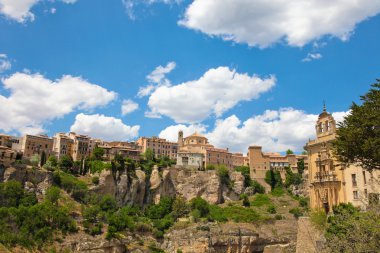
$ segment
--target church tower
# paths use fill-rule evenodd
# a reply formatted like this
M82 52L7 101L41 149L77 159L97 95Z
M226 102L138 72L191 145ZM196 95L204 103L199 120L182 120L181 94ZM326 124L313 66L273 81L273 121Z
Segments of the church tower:
M178 146L179 148L183 147L183 139L184 141L183 136L183 132L181 129L178 133Z
M325 136L334 134L336 131L336 124L335 120L331 114L326 111L326 106L324 103L323 111L319 116L316 125L316 130L317 138L319 138Z

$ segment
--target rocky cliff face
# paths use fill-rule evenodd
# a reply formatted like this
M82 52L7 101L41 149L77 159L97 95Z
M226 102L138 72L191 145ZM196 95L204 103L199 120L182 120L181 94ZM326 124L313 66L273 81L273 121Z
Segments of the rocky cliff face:
M18 181L23 184L24 188L28 191L35 192L38 198L42 198L45 193L47 188L51 186L53 181L53 177L51 172L42 171L38 169L34 169L31 167L21 165L13 167L9 167L2 170L0 178L0 182L6 182L12 180Z
M174 197L181 194L185 199L190 200L196 197L201 197L210 203L215 204L230 200L237 200L240 194L244 193L245 189L244 184L244 177L238 172L230 172L230 178L233 183L233 187L229 188L221 183L220 179L216 171L195 171L176 168L167 168L159 170L158 167L154 168L148 182L144 172L140 170L136 170L136 176L128 177L127 172L113 174L109 171L104 171L99 175L100 181L98 186L93 187L93 191L103 194L109 194L115 196L120 205L131 204L142 206L151 203L158 203L161 197Z
M161 246L166 252L176 252L180 250L185 253L206 253L210 252L217 253L234 252L238 253L271 252L284 252L291 251L294 247L293 238L282 235L275 235L266 233L252 224L229 223L220 225L214 224L196 225L179 230L174 230L165 235L165 239ZM281 251L274 251L280 248L281 248Z

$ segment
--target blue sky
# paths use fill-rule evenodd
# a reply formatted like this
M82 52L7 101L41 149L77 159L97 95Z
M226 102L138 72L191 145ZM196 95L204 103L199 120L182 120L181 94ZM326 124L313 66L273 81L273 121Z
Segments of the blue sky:
M329 111L339 120L346 114L352 101L359 101L359 96L365 93L379 75L380 41L380 2L371 0L354 1L323 3L316 1L293 0L294 6L263 4L255 0L248 4L244 1L214 0L179 1L161 0L134 1L130 0L73 0L20 0L15 4L8 0L0 0L0 74L2 81L0 88L0 131L13 134L66 132L72 130L104 139L134 139L140 136L158 135L173 140L178 130L183 129L186 135L196 130L207 135L212 143L219 147L229 147L235 151L245 151L250 144L262 145L264 150L283 151L289 147L300 152L307 139L314 138L314 123L325 99ZM150 85L152 89L144 96L138 96L140 90ZM129 106L123 116L121 107L124 100L130 101ZM309 14L305 7L306 2L315 11Z

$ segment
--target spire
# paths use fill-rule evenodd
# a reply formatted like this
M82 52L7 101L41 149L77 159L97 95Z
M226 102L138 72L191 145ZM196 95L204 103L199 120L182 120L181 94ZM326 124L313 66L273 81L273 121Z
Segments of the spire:
M323 112L326 112L326 104L324 99L323 104Z

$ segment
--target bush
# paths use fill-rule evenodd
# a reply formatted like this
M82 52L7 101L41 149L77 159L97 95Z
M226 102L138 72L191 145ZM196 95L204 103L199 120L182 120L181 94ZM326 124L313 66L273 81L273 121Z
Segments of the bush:
M279 187L275 187L277 188L274 188L271 192L272 195L278 197L279 197L283 196L285 192L283 188Z
M115 198L109 195L104 195L106 196L103 196L99 204L101 210L105 212L112 211L116 211L117 207L117 204Z
M229 176L229 171L227 167L223 165L217 167L217 173L219 177L222 184L230 188L231 188L231 182Z
M293 214L293 216L297 219L303 215L303 213L301 209L297 207L292 209L291 210L290 208L289 213Z
M308 205L308 199L301 197L300 197L298 201L299 201L299 205L302 207L307 207Z
M260 207L264 205L269 205L270 203L270 199L268 195L264 194L257 194L256 196L255 194L253 201L251 203L252 206Z
M285 218L281 215L279 214L276 214L275 217L276 220L281 220Z
M250 203L247 195L246 194L242 194L241 198L243 199L243 206L248 207L250 206Z
M173 215L175 218L176 219L180 217L182 217L189 213L189 207L186 201L186 199L181 196L177 196L173 203L172 209L173 211Z
M269 207L268 205L267 212L271 214L276 214L277 212L277 211L274 205L270 205Z
M206 166L206 170L215 170L215 166L211 164L209 164Z
M265 193L265 187L263 186L255 180L254 179L251 183L251 185L254 191L254 193L258 193L263 194Z
M173 199L172 198L164 197L162 199L161 197L159 204L153 205L152 205L147 209L146 214L148 218L153 219L160 219L164 217L172 212Z
M99 177L98 176L94 176L93 178L92 176L92 182L94 185L98 185L99 183Z
M59 188L55 186L51 186L51 187L47 189L46 194L45 196L47 200L54 204L57 204L58 202L59 197L60 199L60 190Z
M199 212L200 217L206 217L209 213L209 206L208 202L203 199L199 197L192 199L190 203L192 210L198 210Z
M313 225L318 229L322 231L327 227L327 216L324 210L320 210L316 209L310 212L310 219Z

